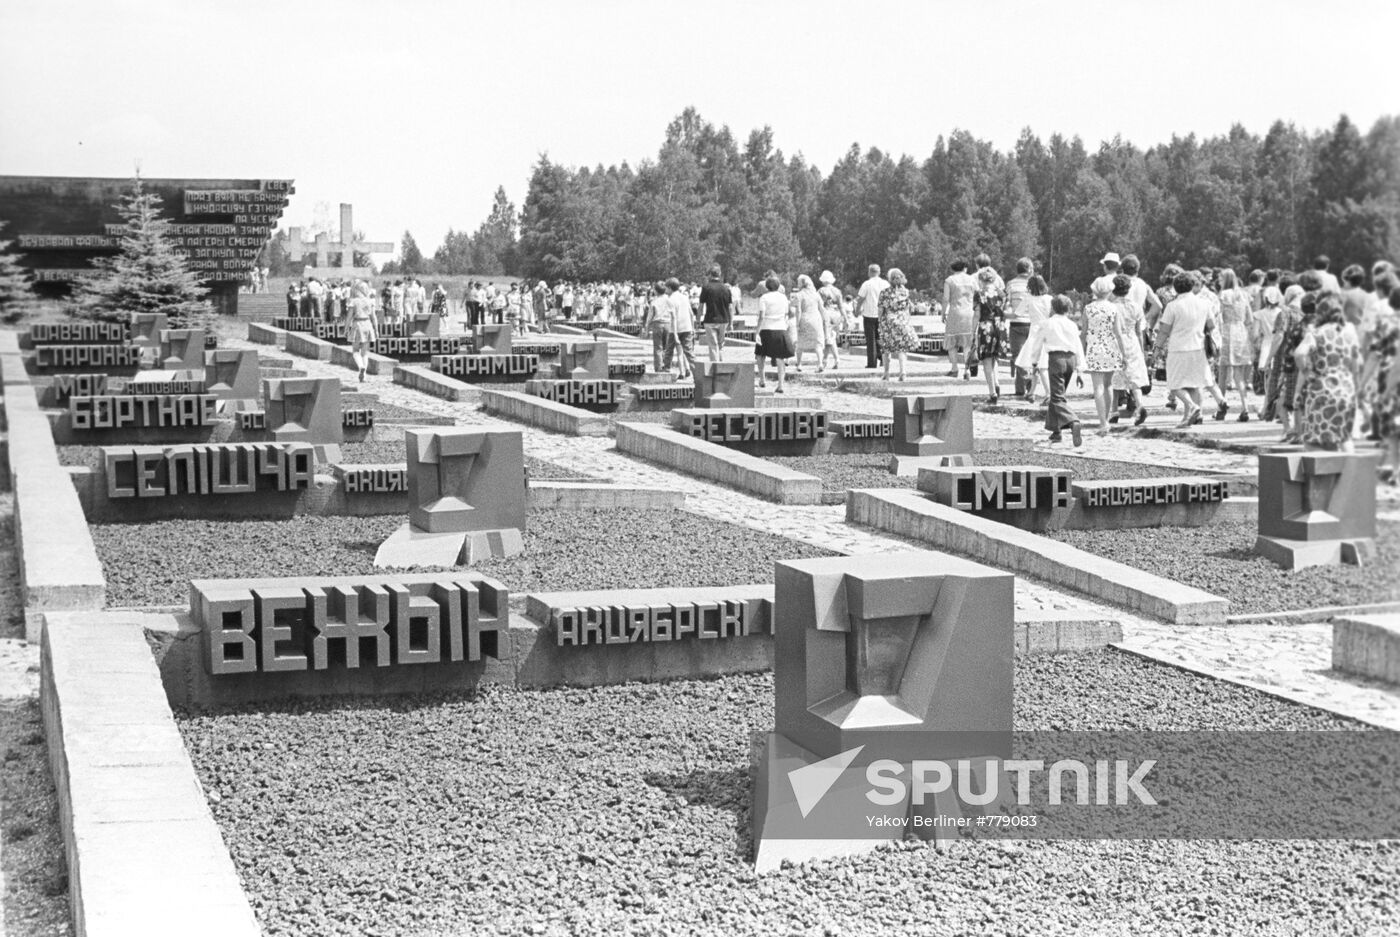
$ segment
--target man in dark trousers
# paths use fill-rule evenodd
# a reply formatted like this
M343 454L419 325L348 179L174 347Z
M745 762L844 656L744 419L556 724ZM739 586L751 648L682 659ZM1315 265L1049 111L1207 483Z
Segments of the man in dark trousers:
M880 276L881 268L876 264L871 264L868 269L869 278L861 286L856 299L856 310L862 321L866 343L867 369L875 369L879 363L878 332L879 301L882 293L890 284Z

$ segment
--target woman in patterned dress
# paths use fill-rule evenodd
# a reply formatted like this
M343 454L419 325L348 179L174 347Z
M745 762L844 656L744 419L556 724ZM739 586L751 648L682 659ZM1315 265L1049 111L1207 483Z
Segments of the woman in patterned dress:
M1316 325L1309 329L1293 353L1299 372L1296 409L1303 413L1301 440L1306 448L1351 452L1353 431L1357 412L1357 374L1360 362L1360 348L1354 327L1344 319L1342 300L1337 295L1327 294L1317 301Z
M1085 361L1084 370L1091 375L1096 410L1099 421L1098 436L1106 435L1110 432L1108 421L1112 403L1112 381L1114 374L1124 368L1127 357L1124 341L1124 326L1119 305L1109 301L1107 292L1096 292L1094 300L1085 306L1084 315L1086 324ZM1131 284L1127 277L1120 275L1113 282L1120 278L1126 282L1125 295ZM1101 281L1095 281L1094 288L1102 291Z
M1270 370L1268 401L1266 405L1266 416L1276 415L1285 428L1282 443L1299 443L1301 431L1301 412L1294 409L1298 375L1298 370L1294 352L1303 339L1316 307L1316 295L1304 292L1301 286L1294 284L1285 291L1283 308L1275 322L1273 364Z
M999 384L997 378L997 364L1000 357L1009 355L1009 330L1004 317L1006 298L1005 288L995 271L987 266L978 271L977 289L973 296L973 305L977 318L977 326L973 341L973 364L969 372L975 375L978 362L983 369L988 391L988 402L994 404L999 401Z
M1252 300L1248 292L1239 286L1236 275L1230 268L1220 272L1220 347L1218 365L1219 371L1218 382L1223 392L1228 394L1232 386L1238 391L1242 403L1238 422L1247 422L1249 418L1247 396L1254 359L1250 336L1254 316Z
M844 317L842 307L842 293L834 286L835 276L828 270L822 272L819 279L822 285L818 292L822 305L822 315L825 328L825 344L821 352L819 370L825 368L828 353L831 357L833 369L840 366L838 339L844 327Z
M1388 468L1382 469L1382 477L1394 485L1400 485L1400 359L1400 302L1400 289L1391 288L1386 306L1377 316L1373 329L1368 358L1361 382L1362 388L1373 388L1372 412L1376 427L1384 446Z
M362 279L354 283L350 299L345 303L344 320L347 340L351 347L353 359L358 371L358 378L361 383L365 380L369 354L378 335L375 313L375 306L368 286Z
M899 362L898 380L902 382L906 376L907 352L918 348L918 339L910 321L911 301L904 274L897 268L892 268L887 275L891 286L882 292L879 299L878 332L883 365L883 379L888 381L892 354Z
M810 277L803 273L798 278L798 288L793 297L796 316L795 370L800 372L804 353L811 352L818 357L818 372L824 372L823 352L826 345L825 322L822 311L822 301Z

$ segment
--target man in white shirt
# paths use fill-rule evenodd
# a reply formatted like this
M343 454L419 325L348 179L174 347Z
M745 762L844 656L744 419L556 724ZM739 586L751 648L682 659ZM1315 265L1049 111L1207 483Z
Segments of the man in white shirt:
M882 293L890 284L880 276L881 268L876 264L871 264L868 269L868 278L861 286L856 298L857 313L861 316L866 342L867 369L876 369L879 360L878 333L879 299Z
M694 334L695 329L694 318L688 291L682 290L679 280L673 277L667 280L666 285L671 313L670 330L672 344L667 348L665 366L669 370L673 351L679 348L681 360L676 379L683 380L691 377L695 369Z
M1030 292L1028 286L1029 277L1034 274L1034 265L1031 259L1023 257L1016 263L1016 276L1006 284L1006 296L1005 317L1009 331L1011 360L1015 361L1029 336L1031 325L1029 309ZM1025 370L1014 366L1014 394L1019 397L1029 395L1031 385Z
M1322 284L1321 288L1323 292L1340 293L1341 287L1337 277L1329 272L1330 258L1325 255L1319 255L1314 260L1312 266L1320 278Z

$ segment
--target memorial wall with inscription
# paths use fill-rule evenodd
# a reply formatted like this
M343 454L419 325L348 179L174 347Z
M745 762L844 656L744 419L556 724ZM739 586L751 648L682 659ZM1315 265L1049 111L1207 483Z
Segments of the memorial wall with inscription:
M295 190L289 179L142 179L144 189L162 198L161 214L170 224L168 233L193 270L211 290L210 299L220 313L231 314L237 312L237 286L246 279ZM117 252L125 225L115 207L132 191L132 179L28 176L0 176L0 200L8 226L4 232L21 264L33 270L40 292L63 293L73 281L91 273L91 260Z

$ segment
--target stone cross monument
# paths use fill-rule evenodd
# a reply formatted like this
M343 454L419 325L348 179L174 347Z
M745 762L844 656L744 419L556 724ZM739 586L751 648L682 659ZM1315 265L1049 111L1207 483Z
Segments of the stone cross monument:
M337 241L332 242L324 232L316 235L314 241L304 241L301 227L290 227L288 242L288 256L293 262L301 260L308 248L314 249L317 263L304 269L305 277L353 279L372 276L373 272L370 267L354 267L354 253L393 252L393 243L359 241L355 239L351 204L340 203L340 233ZM334 254L339 256L339 265L330 266L330 257Z

